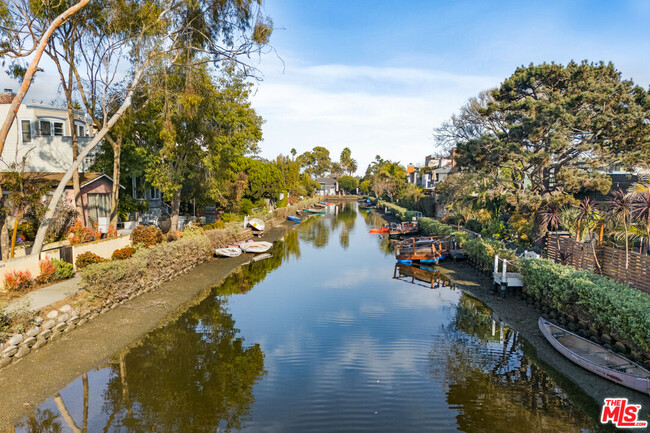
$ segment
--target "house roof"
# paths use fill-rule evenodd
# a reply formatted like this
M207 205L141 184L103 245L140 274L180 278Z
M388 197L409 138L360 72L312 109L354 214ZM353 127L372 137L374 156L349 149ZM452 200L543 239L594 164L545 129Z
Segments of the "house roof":
M57 186L63 178L65 174L64 172L25 172L25 178L34 181L50 182L53 187ZM84 187L105 177L112 185L113 181L111 177L103 173L97 172L87 172L85 173L80 173L80 187ZM73 188L73 182L71 178L67 183L66 187ZM0 183L4 183L4 177L6 173L0 173ZM125 186L120 185L121 189L125 189Z
M327 185L335 186L337 182L337 179L335 178L326 177L322 177L316 179L317 182L324 186Z

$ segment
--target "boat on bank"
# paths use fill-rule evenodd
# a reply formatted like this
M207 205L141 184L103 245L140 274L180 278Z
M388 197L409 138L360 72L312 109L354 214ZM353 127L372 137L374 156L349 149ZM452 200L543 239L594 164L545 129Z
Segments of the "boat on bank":
M604 347L556 325L540 317L538 323L541 332L553 347L570 360L580 366L602 377L645 394L650 395L650 371L630 360Z
M228 246L230 247L219 248L215 250L215 254L218 256L225 257L236 257L242 254L242 249L236 246Z
M403 263L410 264L410 262L431 263L436 263L447 256L449 252L450 237L414 237L399 243L395 246L395 256L397 261Z
M264 231L265 227L265 222L260 219L256 218L252 218L248 220L248 225L254 229L255 230L260 231Z
M244 252L249 253L264 253L268 251L273 245L272 243L264 241L249 241L247 242L243 242L239 244L239 248Z
M372 229L369 230L369 233L388 233L390 229L390 226L384 226L384 227Z
M296 222L300 222L301 220L301 218L296 216L287 216L287 220Z

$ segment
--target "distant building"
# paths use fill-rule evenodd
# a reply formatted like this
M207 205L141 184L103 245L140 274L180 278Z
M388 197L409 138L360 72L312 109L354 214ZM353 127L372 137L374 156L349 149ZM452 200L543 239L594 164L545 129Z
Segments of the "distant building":
M320 184L320 188L316 191L318 195L337 195L339 191L338 181L336 177L320 177L315 180Z
M427 192L432 192L435 188L437 184L443 181L452 173L456 170L454 155L453 149L449 157L442 157L431 155L425 157L425 163L421 166L416 166L410 163L407 167L407 182L411 183L420 187Z

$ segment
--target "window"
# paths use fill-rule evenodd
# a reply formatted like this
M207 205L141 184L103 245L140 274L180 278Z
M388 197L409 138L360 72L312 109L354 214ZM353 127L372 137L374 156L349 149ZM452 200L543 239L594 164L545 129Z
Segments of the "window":
M54 122L54 135L57 136L63 136L63 123L59 122Z
M152 187L151 189L150 187L150 199L154 200L159 199L161 198L161 194L160 190L157 189Z
M91 224L98 222L100 217L110 217L111 201L111 193L90 193L87 195L88 205L88 217Z
M40 135L43 136L51 136L51 125L49 121L41 121L43 120L39 121L39 125Z
M23 143L30 143L32 138L31 133L30 121L28 120L22 120L21 123L22 135L22 139Z
M77 135L79 137L84 137L85 135L85 131L83 126L81 125L77 125L77 130L78 128Z

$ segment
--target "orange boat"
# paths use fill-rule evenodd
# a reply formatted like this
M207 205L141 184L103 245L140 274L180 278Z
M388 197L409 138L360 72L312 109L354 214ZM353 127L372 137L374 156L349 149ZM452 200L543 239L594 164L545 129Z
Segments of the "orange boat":
M388 233L390 229L390 227L386 226L387 227L383 227L369 230L369 233Z

